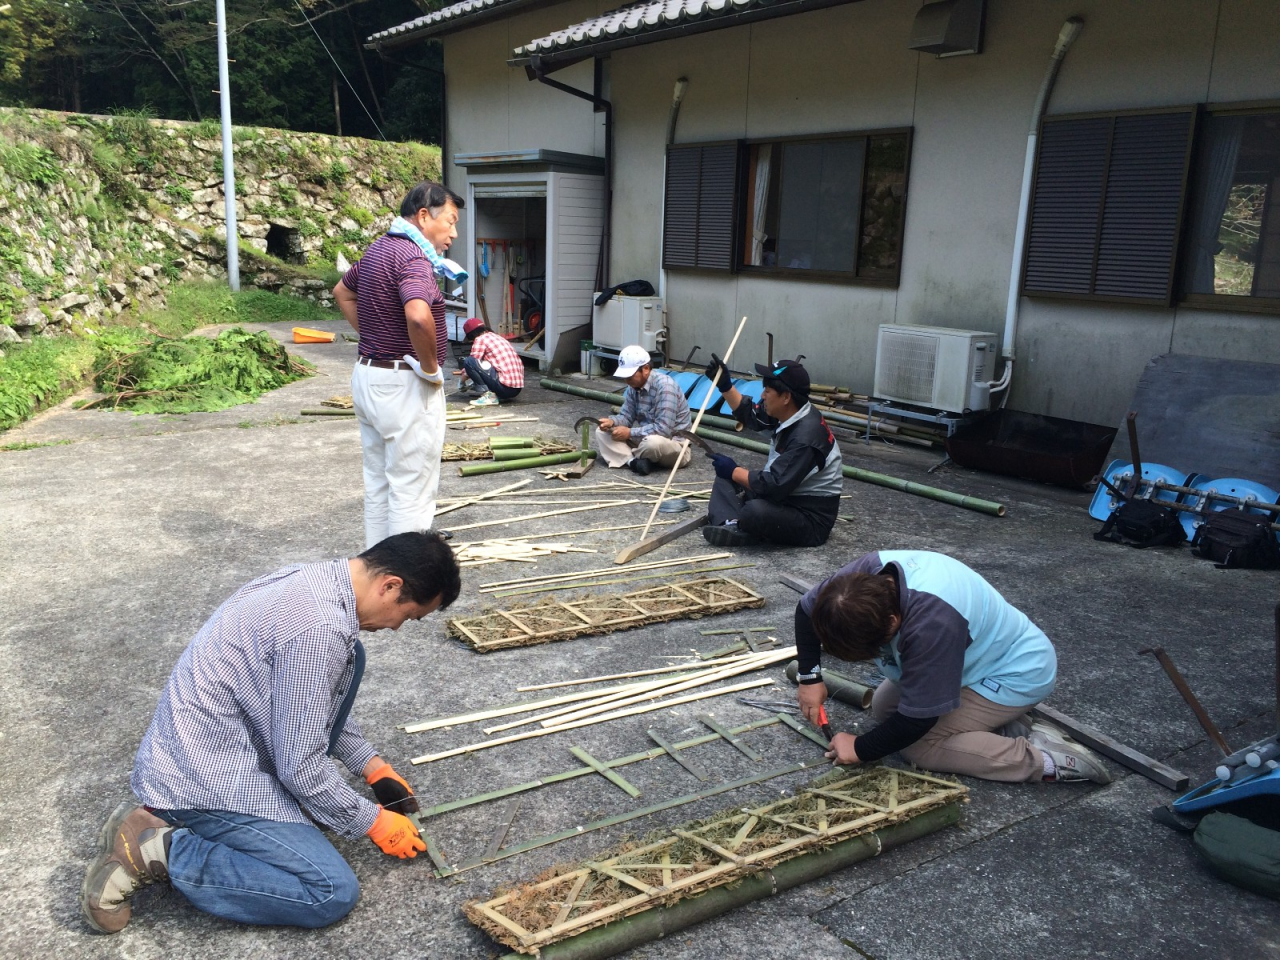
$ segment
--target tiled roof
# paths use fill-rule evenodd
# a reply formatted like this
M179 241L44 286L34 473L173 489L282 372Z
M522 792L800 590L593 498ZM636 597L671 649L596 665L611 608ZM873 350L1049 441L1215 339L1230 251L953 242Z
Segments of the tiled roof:
M552 33L515 49L514 55L517 60L601 46L616 47L647 42L646 34L666 33L683 26L692 32L831 6L856 0L644 0Z
M465 0L372 35L366 42L375 45L396 44L413 39L420 39L463 28L478 20L492 19L517 9L533 5L537 0Z

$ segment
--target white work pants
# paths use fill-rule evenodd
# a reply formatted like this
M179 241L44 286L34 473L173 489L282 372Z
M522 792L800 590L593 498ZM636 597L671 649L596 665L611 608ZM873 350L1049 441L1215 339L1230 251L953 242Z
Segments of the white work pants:
M430 529L434 519L445 428L446 406L443 388L428 383L409 369L385 369L359 364L354 367L351 383L354 409L360 426L365 493L364 506L366 549L396 533Z
M681 467L687 466L691 458L691 452L687 444L682 447L681 441L655 434L649 435L638 441L613 439L609 431L599 428L595 431L595 443L600 456L610 468L624 467L633 458L652 460L660 467L670 469L679 458Z

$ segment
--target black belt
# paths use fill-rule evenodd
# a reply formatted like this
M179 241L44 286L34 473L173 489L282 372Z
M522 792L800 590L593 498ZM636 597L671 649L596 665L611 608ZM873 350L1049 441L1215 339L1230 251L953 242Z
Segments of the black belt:
M411 368L409 363L403 360L386 361L362 356L357 361L358 364L383 369L399 370L403 369L407 370Z

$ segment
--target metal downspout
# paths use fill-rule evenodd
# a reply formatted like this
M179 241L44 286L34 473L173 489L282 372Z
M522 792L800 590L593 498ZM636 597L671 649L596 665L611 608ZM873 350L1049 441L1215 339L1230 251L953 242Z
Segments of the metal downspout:
M606 172L604 220L602 232L600 261L597 272L597 291L608 288L609 263L611 239L613 179L613 108L611 102L599 95L600 59L595 59L596 77L596 90L592 94L546 76L540 57L533 57L525 68L530 79L536 80L557 90L590 102L605 115L605 156Z
M1014 244L1002 346L1002 355L1005 360L1005 368L1000 378L987 384L993 392L1010 388L1015 354L1015 343L1020 305L1020 279L1024 261L1030 197L1040 123L1045 111L1064 57L1083 27L1083 20L1079 17L1070 17L1062 26L1034 106L1025 157ZM1011 391L1007 391L1001 401L1002 407Z

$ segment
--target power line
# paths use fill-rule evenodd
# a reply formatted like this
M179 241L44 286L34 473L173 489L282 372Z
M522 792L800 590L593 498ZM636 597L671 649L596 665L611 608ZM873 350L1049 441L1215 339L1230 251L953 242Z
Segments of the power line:
M294 0L295 5L329 57L340 75L349 88L383 140L388 140L362 99L334 56L325 43L298 0Z

